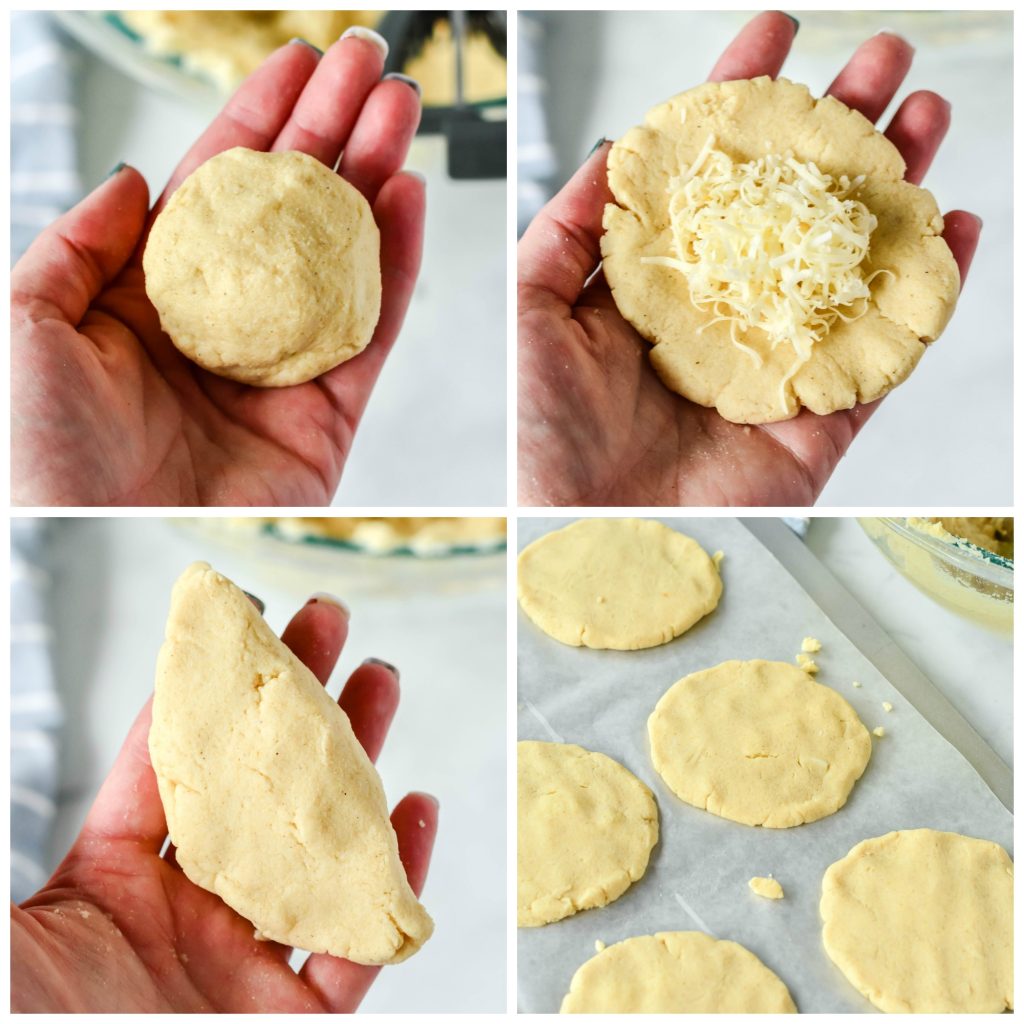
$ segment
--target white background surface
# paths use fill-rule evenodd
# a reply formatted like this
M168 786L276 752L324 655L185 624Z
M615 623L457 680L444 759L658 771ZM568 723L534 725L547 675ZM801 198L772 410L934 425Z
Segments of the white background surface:
M423 901L435 921L435 934L416 957L383 971L362 1006L374 1011L503 1011L506 969L505 630L504 558L491 555L486 583L443 595L424 589L426 572L389 577L388 564L374 561L373 579L400 581L390 594L368 594L345 559L324 558L324 570L316 572L233 550L159 519L83 519L60 521L53 546L56 669L67 720L61 754L62 787L50 870L57 864L72 841L129 728L150 693L173 581L190 561L205 559L266 603L266 620L279 632L293 612L315 591L331 591L346 599L352 611L350 637L329 690L336 696L343 679L366 657L377 656L400 667L402 700L378 765L391 806L408 790L426 790L441 800L439 832ZM450 570L437 563L434 578L458 583ZM468 579L481 576L479 561Z
M925 504L942 505L1008 505L1012 503L1011 225L1012 221L1011 14L990 12L906 13L887 11L851 13L796 11L802 25L782 74L821 94L859 43L884 27L902 33L917 49L913 69L880 124L884 127L902 99L916 89L933 89L952 101L952 129L924 183L934 193L942 210L967 209L980 214L986 226L967 286L951 324L911 376L875 413L824 491L819 504L837 506ZM560 181L565 181L600 137L616 138L641 120L648 108L704 80L721 51L751 15L739 12L614 12L548 13L544 61L551 136L560 162Z
M398 345L389 357L361 425L334 504L370 506L496 506L505 504L505 267L505 181L453 182L447 178L444 138L431 136L415 141L407 166L427 176L427 221L423 268ZM209 122L216 108L200 108L146 88L86 53L83 63L81 103L81 169L84 188L93 188L119 160L130 163L143 173L155 198L176 163Z

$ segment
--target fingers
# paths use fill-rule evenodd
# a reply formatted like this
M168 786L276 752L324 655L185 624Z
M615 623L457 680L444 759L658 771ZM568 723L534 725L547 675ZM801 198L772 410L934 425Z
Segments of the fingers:
M950 103L934 92L920 91L912 94L905 99L896 112L885 134L901 153L907 166L905 179L915 185L920 184L932 162L938 149L950 126L951 108Z
M238 146L260 151L267 151L286 124L299 97L315 70L320 59L317 53L308 46L290 43L278 49L242 83L220 113L178 164L153 210L153 218L157 215L183 180L205 161L225 150Z
M11 281L13 313L34 318L53 317L77 326L95 297L116 278L132 254L144 227L148 205L148 190L144 179L133 167L122 167L80 202L41 233L12 270Z
M872 122L876 122L890 102L909 71L914 52L910 44L898 36L888 33L879 33L861 44L826 92L851 108L857 110Z
M981 219L975 215L960 209L945 214L943 237L947 243L957 263L960 275L961 290L965 281L978 245L982 226Z
M607 183L607 161L610 143L604 142L584 163L567 183L541 210L527 229L518 245L518 279L521 307L561 306L568 312L577 300L586 281L600 263L600 243L604 206L614 200Z
M80 844L126 840L139 844L153 853L158 853L167 835L166 821L148 751L148 737L152 712L151 697L134 722L113 766L91 808L70 856L74 856Z
M305 606L296 613L282 634L282 640L292 651L313 673L322 684L326 684L341 652L348 634L349 622L349 610L335 599L324 596L318 596L310 599Z
M437 831L438 806L434 798L422 793L410 793L396 807L390 818L398 839L399 852L410 884L417 896L422 892ZM330 1013L355 1012L381 968L360 965L324 954L315 954L306 961L299 975L317 994Z
M404 172L394 176L380 190L373 211L381 236L382 305L380 317L371 343L360 355L330 371L319 379L319 383L330 392L336 405L344 410L350 430L355 430L383 364L397 337L413 294L422 256L426 200L424 179L412 173Z
M339 698L339 706L346 712L356 736L372 762L377 760L400 699L399 678L397 670L386 663L375 659L369 659L354 671L347 682Z
M421 106L418 92L407 83L396 79L385 79L375 86L363 105L342 157L339 173L363 193L370 203L374 204L383 185L403 166L412 140L420 122Z
M722 82L768 75L773 78L779 73L788 54L799 27L793 19L778 11L768 11L758 15L748 22L732 42L728 45L709 75L708 80L712 82Z
M364 38L344 35L328 49L301 94L285 125L271 147L272 151L300 151L313 156L333 169L351 133L363 104L381 77L385 58L384 49Z

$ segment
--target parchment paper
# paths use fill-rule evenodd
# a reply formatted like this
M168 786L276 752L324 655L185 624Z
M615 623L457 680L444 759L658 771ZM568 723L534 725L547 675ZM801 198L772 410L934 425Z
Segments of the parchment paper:
M899 829L930 827L996 841L1012 853L1012 817L958 751L939 735L831 622L768 550L734 519L662 519L698 541L710 553L722 549L723 596L718 609L669 645L633 652L596 651L565 646L545 635L519 610L518 738L573 742L616 758L651 788L658 803L661 831L646 874L614 903L542 927L518 929L519 1012L557 1012L575 970L595 953L595 939L611 944L631 936L670 930L698 930L745 945L785 982L801 1012L872 1012L873 1008L830 962L821 944L818 908L822 873L861 840ZM657 700L678 678L731 658L792 661L806 635L821 640L818 681L837 690L852 704L869 730L884 725L886 737L874 738L871 761L843 809L817 822L779 831L743 826L684 804L664 784L651 765L645 723ZM747 888L750 877L773 874L782 884L786 898L775 902L756 896ZM519 519L519 549L568 520ZM892 713L883 711L882 701L893 703Z

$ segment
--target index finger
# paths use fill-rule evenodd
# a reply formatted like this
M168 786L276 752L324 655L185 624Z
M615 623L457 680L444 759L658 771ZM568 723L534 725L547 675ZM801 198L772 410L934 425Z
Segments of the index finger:
M259 151L267 151L287 122L298 99L317 66L320 58L317 52L299 41L294 41L279 48L241 84L210 125L188 151L176 168L151 213L151 223L184 179L203 163L219 153L238 146Z
M767 75L773 78L780 72L800 25L795 19L779 11L767 11L758 15L748 22L736 37L727 47L708 76L709 82L720 82L752 78Z

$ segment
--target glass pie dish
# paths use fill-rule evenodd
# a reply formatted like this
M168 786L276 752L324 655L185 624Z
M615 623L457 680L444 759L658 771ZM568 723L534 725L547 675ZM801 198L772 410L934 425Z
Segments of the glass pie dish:
M859 522L871 540L893 566L920 590L939 603L965 618L998 632L1011 635L1013 623L1013 560L941 530L929 530L923 521L905 518L860 517Z

